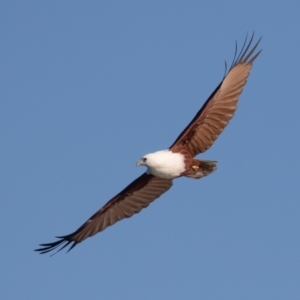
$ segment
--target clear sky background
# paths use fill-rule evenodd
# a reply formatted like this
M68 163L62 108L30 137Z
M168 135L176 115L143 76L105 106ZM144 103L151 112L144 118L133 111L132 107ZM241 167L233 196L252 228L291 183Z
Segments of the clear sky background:
M300 40L299 1L7 1L0 2L0 175L1 200L0 205L1 245L0 266L0 299L273 299L300 299L300 244L299 121L300 105L299 94ZM200 157L218 161L218 171L198 181L184 178L176 180L172 189L139 214L120 222L74 248L68 255L64 250L52 257L34 252L39 243L52 242L55 236L71 233L112 197L143 172L144 168L136 168L135 163L144 154L169 147L220 81L224 73L224 61L232 62L236 39L241 46L247 33L256 30L255 38L263 37L260 47L264 50L255 62L248 82L241 97L236 115L212 148Z

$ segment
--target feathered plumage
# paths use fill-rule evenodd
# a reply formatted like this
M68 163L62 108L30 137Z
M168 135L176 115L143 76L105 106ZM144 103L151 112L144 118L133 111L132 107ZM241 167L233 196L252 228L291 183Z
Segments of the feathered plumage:
M214 142L227 125L237 109L237 105L238 99L246 83L253 63L261 51L254 53L260 41L260 38L252 48L253 34L249 42L245 41L241 51L238 56L236 47L235 55L231 66L223 79L191 121L174 142L169 149L146 155L138 161L137 165L143 165L147 167L147 172L141 175L118 194L110 200L98 211L73 233L63 236L59 236L57 241L51 243L41 244L41 248L35 250L42 254L46 253L58 248L59 251L70 245L69 251L79 243L112 225L118 221L130 217L147 206L165 192L172 186L172 179L182 176L185 176L198 179L211 173L216 169L216 162L199 160L194 158L197 154L202 153L212 146Z

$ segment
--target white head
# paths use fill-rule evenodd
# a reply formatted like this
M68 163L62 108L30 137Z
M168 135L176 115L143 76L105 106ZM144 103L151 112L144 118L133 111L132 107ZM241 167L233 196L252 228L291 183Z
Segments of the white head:
M139 166L143 165L148 167L147 172L148 173L161 178L166 178L171 179L179 176L185 170L184 157L179 153L174 153L169 150L163 150L145 155L138 161L136 165Z
M161 150L163 151L159 151L152 153L147 154L142 157L136 164L136 166L140 166L143 165L148 167L149 168L157 167L159 164L163 164L164 163L163 156L164 156L163 154L168 150Z

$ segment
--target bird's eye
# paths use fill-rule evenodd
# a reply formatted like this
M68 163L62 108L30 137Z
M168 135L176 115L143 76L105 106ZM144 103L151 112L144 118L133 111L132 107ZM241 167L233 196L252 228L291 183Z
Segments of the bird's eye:
M142 160L144 164L147 160L147 158L144 158Z

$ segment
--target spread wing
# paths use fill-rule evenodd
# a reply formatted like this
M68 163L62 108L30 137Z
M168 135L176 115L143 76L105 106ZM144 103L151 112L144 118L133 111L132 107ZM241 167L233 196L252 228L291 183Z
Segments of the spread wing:
M193 119L178 137L170 148L171 150L177 147L181 147L183 146L194 156L205 151L212 146L215 141L234 115L239 97L247 81L253 62L261 52L254 53L260 40L251 48L251 45L254 34L247 44L247 37L239 55L236 58L237 47L232 65L223 79Z
M43 254L53 250L61 245L61 247L58 252L70 244L69 251L79 243L112 225L118 221L132 216L140 211L165 192L172 186L172 180L167 179L163 179L144 173L109 201L80 227L74 232L68 235L62 236L58 236L59 240L51 243L40 244L41 248L34 250Z

